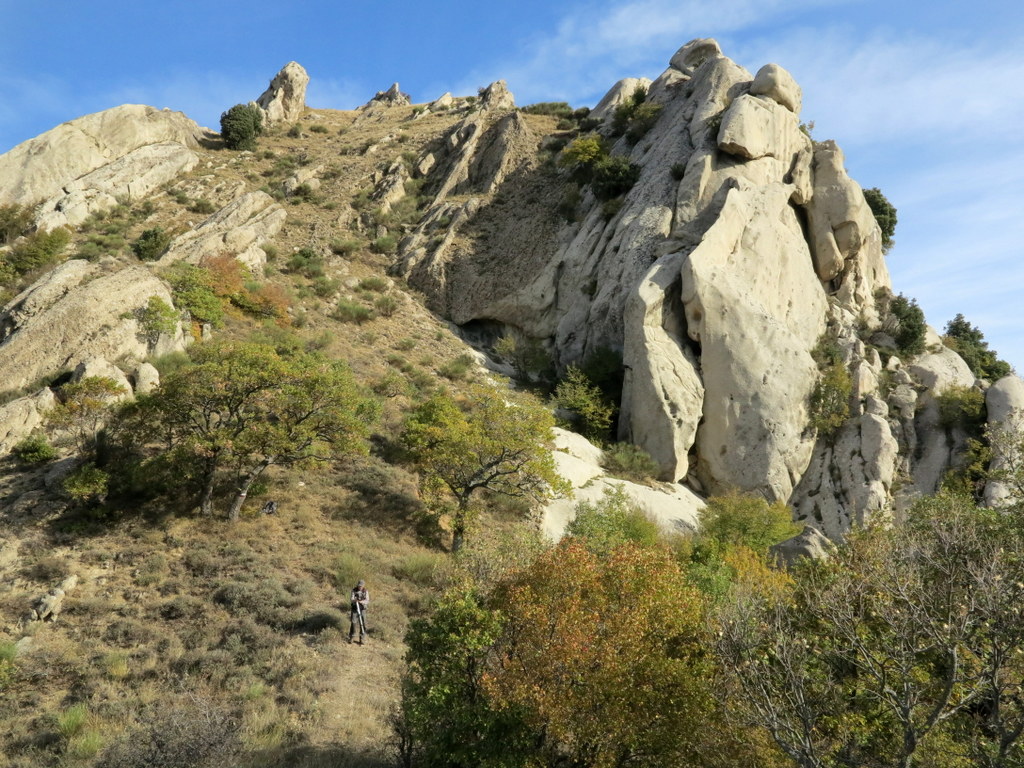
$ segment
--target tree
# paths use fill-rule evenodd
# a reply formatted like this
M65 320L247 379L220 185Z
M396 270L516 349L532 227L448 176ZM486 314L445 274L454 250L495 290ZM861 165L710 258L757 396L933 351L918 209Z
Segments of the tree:
M650 546L657 544L661 533L658 524L648 517L626 494L621 484L604 490L602 498L595 503L580 501L575 508L575 516L566 529L566 535L582 540L585 546L599 554L607 554L616 547L629 542Z
M998 358L996 351L990 349L982 331L968 321L963 314L957 314L954 319L947 323L943 339L945 343L962 357L976 377L995 381L1013 372L1010 364Z
M508 390L501 392L487 385L476 384L469 386L466 399L457 402L447 391L436 394L413 411L406 422L402 440L422 473L424 490L437 502L446 493L456 501L452 517L453 551L461 547L472 518L471 503L477 493L483 490L538 502L571 492L569 484L557 474L552 455L554 421L550 413L533 396Z
M254 151L257 145L256 140L263 132L263 112L256 104L237 104L221 115L220 123L222 136L226 146L230 149Z
M883 253L887 253L894 244L893 237L897 223L897 210L878 188L864 189L864 197L876 220L881 230Z
M367 429L377 416L376 404L362 396L346 366L308 353L283 356L269 346L259 344L225 343L200 346L193 354L195 364L171 374L152 395L140 398L132 414L136 434L156 435L162 443L162 453L192 469L200 480L199 506L204 514L211 514L214 488L220 474L226 470L233 480L234 494L228 517L236 520L250 488L269 466L319 463L342 455L366 451Z
M807 768L858 765L887 766L938 765L1018 766L1024 757L1019 738L1024 730L1024 668L1018 655L1024 642L1024 624L1018 607L1024 594L1024 538L1015 518L976 508L963 497L940 497L919 502L904 525L890 528L877 527L853 533L831 561L798 569L792 592L772 595L737 592L732 605L723 612L719 650L738 682L741 706L750 723L765 728L794 763Z
M890 299L889 310L896 321L897 326L894 335L898 350L904 354L912 356L919 355L925 351L925 340L926 326L924 314L915 299L909 299L902 294Z
M553 398L555 405L574 413L574 425L578 431L590 440L602 442L608 437L615 408L606 398L603 392L576 366L570 366L556 388Z
M160 227L155 227L143 231L137 239L132 243L131 248L135 256L141 261L155 261L161 258L167 250L172 240L172 236Z
M111 378L99 376L89 376L63 386L60 391L60 402L46 416L48 426L66 433L83 457L95 457L97 450L97 442L100 431L110 418L116 401L128 393L124 387Z

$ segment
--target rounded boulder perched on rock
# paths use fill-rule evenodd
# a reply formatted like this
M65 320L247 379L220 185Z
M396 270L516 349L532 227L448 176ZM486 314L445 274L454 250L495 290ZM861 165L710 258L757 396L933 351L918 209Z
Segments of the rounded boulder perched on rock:
M802 93L799 86L789 72L777 64L770 63L763 66L757 73L751 86L750 93L756 96L766 96L797 114L801 112L802 100Z
M272 80L268 88L255 103L264 111L267 125L294 122L300 118L305 108L306 91L310 78L305 69L293 60L283 67Z

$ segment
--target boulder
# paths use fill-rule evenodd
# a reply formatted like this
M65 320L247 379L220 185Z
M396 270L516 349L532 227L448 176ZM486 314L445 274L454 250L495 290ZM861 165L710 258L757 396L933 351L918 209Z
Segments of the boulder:
M437 113L451 108L454 104L454 98L450 92L446 92L428 105L428 110L432 113Z
M553 540L561 538L575 514L575 505L581 501L596 502L603 498L606 491L620 486L633 503L642 509L665 530L671 532L696 531L700 511L704 506L703 500L682 486L674 484L643 485L607 476L600 464L604 452L579 435L555 428L555 457L556 470L572 484L575 496L570 499L560 499L547 503L542 512L542 531Z
M647 78L624 78L615 84L589 113L589 117L593 119L609 120L614 114L616 108L631 97L638 87L642 87L645 91L650 88L652 81Z
M718 136L718 146L722 151L749 160L770 156L792 164L798 152L810 147L810 140L799 130L796 116L786 108L769 99L745 94L735 100L724 114Z
M147 362L142 362L135 370L133 374L134 389L135 395L147 394L159 387L160 379L159 371L151 364Z
M171 142L188 147L197 147L203 133L199 126L181 113L139 105L125 105L82 117L63 124L21 144L0 156L0 204L33 204L63 195L63 188L71 182L144 146Z
M1000 379L989 387L986 393L986 402L989 429L1002 434L995 439L1000 448L994 456L989 469L998 472L1021 467L1024 457L1019 453L1024 440L1024 382L1018 376L1011 374ZM985 485L984 498L987 506L998 507L1011 503L1020 490L1001 480L991 480Z
M29 319L46 310L98 270L97 266L83 259L73 259L63 263L41 277L16 297L0 311L0 344Z
M264 111L266 125L271 125L295 122L304 114L306 91L310 79L305 69L296 62L292 61L285 65L270 82L269 86L255 103Z
M407 106L411 105L411 97L407 94L401 91L397 82L385 91L378 92L365 107L375 104L379 104L391 107L394 106Z
M716 40L710 38L702 40L698 38L690 41L680 48L672 57L670 61L670 67L686 75L692 75L695 70L708 59L721 56L722 52Z
M122 370L103 358L90 358L79 363L73 372L72 381L78 382L86 378L107 378L114 382L120 389L119 393L114 397L113 401L122 401L132 398L132 387L127 377Z
M304 185L310 190L315 192L320 188L321 182L318 177L323 170L323 166L307 166L309 167L300 168L296 173L284 180L282 184L282 190L286 196L291 196Z
M909 367L910 374L926 389L934 395L939 395L954 386L965 387L972 387L976 379L968 364L954 351L944 346L939 345L936 352L929 352L916 359Z
M92 214L107 211L122 201L133 202L144 198L181 174L192 170L198 162L198 155L178 142L164 142L141 147L65 185L59 194L46 201L36 213L36 223L40 229L50 230L63 226L78 226Z
M11 389L22 387L44 376L75 368L79 363L95 357L111 360L130 359L142 360L152 353L160 354L185 348L185 340L179 326L172 338L161 336L155 343L149 340L137 320L138 313L154 295L173 307L173 301L167 286L146 267L132 266L110 274L101 275L66 292L55 291L51 275L45 275L32 287L18 297L0 313L5 335L0 347L0 379ZM67 277L78 269L65 264L58 268ZM37 294L44 294L47 300L38 299Z
M802 559L827 560L835 552L835 545L817 529L811 526L805 526L800 534L773 546L770 550L770 554L776 561L785 566L790 567L796 564Z
M19 398L0 406L0 457L8 454L18 442L29 436L44 423L46 413L57 404L55 397L50 388L43 388L35 394Z
M270 241L280 230L287 217L286 211L263 191L255 191L240 196L192 230L175 238L162 258L155 263L158 269L180 260L198 265L204 258L228 253L234 256L257 274L261 274L266 258L260 246Z
M799 116L801 110L802 94L799 86L788 71L777 64L769 63L759 69L750 88L750 94L757 96L766 96Z
M376 185L373 194L373 199L378 203L382 213L388 213L393 206L406 196L405 183L409 178L409 173L403 163L396 161L388 170Z
M516 105L513 95L508 89L507 84L505 80L499 80L492 83L482 90L479 97L480 105L483 110L490 110L494 111L514 109Z

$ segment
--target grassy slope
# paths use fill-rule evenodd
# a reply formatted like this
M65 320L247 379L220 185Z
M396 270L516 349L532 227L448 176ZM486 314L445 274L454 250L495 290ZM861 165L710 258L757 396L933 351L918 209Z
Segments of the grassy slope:
M125 218L117 227L127 243L152 226L181 231L205 217L187 209L200 197L222 206L242 189L277 188L293 167L324 165L325 181L312 200L283 200L289 214L267 277L292 292L292 332L350 364L360 380L385 392L384 418L374 455L354 464L304 472L279 470L271 475L265 498L277 499L281 513L269 518L251 514L236 525L147 509L117 521L97 523L65 510L43 483L45 470L28 472L10 462L0 468L0 643L30 636L30 650L16 660L14 676L0 695L0 766L91 765L103 748L155 718L178 723L216 722L222 714L246 751L245 765L388 765L388 711L396 700L406 626L429 601L432 567L444 557L439 546L424 536L413 476L384 460L405 410L418 395L443 380L437 373L466 350L402 285L360 290L361 279L382 276L389 257L372 253L368 246L378 232L359 228L347 205L358 191L371 189L374 171L436 139L457 117L432 117L410 122L410 108L395 108L383 122L353 124L357 113L321 111L303 118L301 138L288 137L283 129L263 139L255 155L206 150L198 169L152 199L152 212ZM358 577L367 579L373 600L368 647L347 645L347 587ZM338 293L317 297L308 278L281 270L289 253L310 245L326 255L326 277L339 280ZM72 573L81 579L56 623L23 623L30 603ZM396 313L357 326L330 317L339 297L370 306L384 292L399 300ZM235 312L218 336L243 338L257 330L253 321ZM358 239L363 245L346 259L328 255L331 239ZM363 148L390 133L396 138L366 155ZM108 267L134 262L129 250L122 249ZM198 739L180 729L180 743ZM77 244L96 232L78 232ZM549 118L530 118L546 129ZM283 333L273 325L264 334Z

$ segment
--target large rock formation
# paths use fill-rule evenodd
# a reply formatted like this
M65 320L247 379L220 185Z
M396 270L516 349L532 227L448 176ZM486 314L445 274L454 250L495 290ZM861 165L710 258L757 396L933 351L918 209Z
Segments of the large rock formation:
M723 55L714 40L695 40L682 47L648 90L647 102L660 109L647 134L619 137L610 151L636 167L636 183L620 198L606 204L585 184L573 200L568 172L536 161L545 141L523 117L486 109L469 115L415 166L439 194L416 230L404 240L394 269L426 293L433 306L486 342L508 334L542 343L562 369L607 349L620 352L625 366L619 437L641 445L659 462L663 480L682 482L702 494L735 488L790 502L797 518L837 539L852 525L892 508L898 478L905 489L933 492L964 446L960 435L939 434L936 399L947 385L975 386L961 359L930 336L928 352L904 366L895 356L887 362L864 341L889 321L884 300L891 290L877 225L859 186L845 172L842 151L832 142L813 143L800 124L801 90L786 70L770 63L753 75ZM837 346L852 383L848 420L835 434L819 435L811 424L810 398L822 379L822 364L814 354L824 336ZM594 112L606 117L637 85L620 80ZM571 199L570 222L556 217Z
M109 360L132 359L141 360L153 353L164 353L184 348L185 341L179 325L172 337L162 334L154 341L140 324L138 314L154 296L174 306L168 287L145 267L135 266L104 274L102 266L73 259L59 266L16 297L0 311L0 379L6 390L16 390L57 372L74 369L78 364L93 358Z
M142 147L171 142L187 147L196 147L204 134L198 125L181 113L139 105L124 105L70 121L21 144L0 156L0 204L33 204L65 195L65 185Z
M264 93L255 102L264 112L266 125L272 125L286 123L293 123L301 117L305 108L306 91L310 78L305 69L296 62L292 61L285 65L271 81Z

